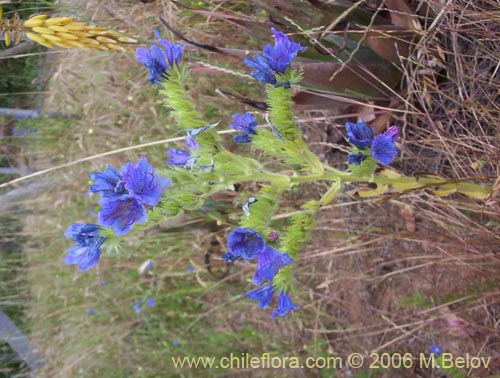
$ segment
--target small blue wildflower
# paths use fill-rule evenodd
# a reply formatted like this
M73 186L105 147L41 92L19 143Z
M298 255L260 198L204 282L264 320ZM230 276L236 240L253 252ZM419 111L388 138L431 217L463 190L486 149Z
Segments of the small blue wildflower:
M158 41L164 49L162 49L156 45L153 45L150 50L144 47L136 48L136 60L148 69L150 77L150 82L153 84L157 84L165 80L168 74L168 70L175 65L178 65L182 57L184 47L168 41L166 40L160 39ZM159 34L155 32L155 35L159 38Z
M245 296L251 300L258 301L259 303L259 308L262 309L266 309L269 305L270 301L271 301L274 294L274 290L272 286L270 285L266 285L262 287L252 291L245 294Z
M146 301L146 305L151 308L155 307L156 306L156 302L155 300L151 298L147 298Z
M185 138L186 144L188 148L192 151L193 151L199 148L200 146L197 142L195 137L193 137L189 135L188 134Z
M278 86L278 83L275 74L268 61L264 56L258 54L252 59L245 58L243 62L246 66L250 68L256 70L251 73L251 75L254 79L265 84L270 84L274 86Z
M188 272L191 273L195 273L196 271L196 269L190 265L189 267L188 265Z
M127 189L130 195L142 203L151 206L155 206L160 202L162 194L172 185L172 180L160 176L156 173L154 168L150 165L146 158L142 156L136 167L133 163L129 163L122 167L122 172L123 180L125 183L125 189Z
M151 84L157 84L165 80L167 71L167 66L166 61L165 52L157 46L153 45L150 50L144 47L140 47L136 49L136 60L149 70L150 80Z
M399 131L396 126L392 126L383 134L378 135L373 142L371 149L371 153L374 159L380 163L385 166L389 165L392 161L398 154L398 151L396 150L395 143L399 136Z
M227 244L229 252L232 256L237 258L241 257L245 259L252 259L264 251L265 245L264 239L256 232L248 229L238 228L231 232L228 236Z
M147 222L148 217L144 207L136 198L129 195L125 195L119 198L106 197L101 199L100 204L102 208L98 215L98 220L101 225L112 228L114 232L117 236L123 236L133 229L134 224Z
M303 47L298 43L289 40L287 35L272 28L275 39L275 46L266 45L264 48L264 57L268 59L269 64L274 71L281 74L285 72L299 52L303 52L307 50L307 47Z
M147 271L151 271L153 269L153 265L152 261L148 261L148 262L145 268Z
M168 165L178 167L185 167L188 165L189 161L192 157L190 152L189 151L172 148L167 151L167 155L169 158L167 162Z
M432 345L430 348L430 353L436 355L436 356L440 356L442 353L442 348L440 346L436 345Z
M276 250L270 247L266 247L262 253L257 256L257 269L253 279L253 283L258 286L262 284L265 280L272 282L274 278L281 268L282 268L293 263L293 261L288 254L282 254Z
M246 143L251 141L250 135L255 135L256 133L255 129L257 125L257 122L250 112L243 114L234 114L232 117L234 121L230 126L233 130L244 132L244 135L239 135L234 137L234 143Z
M355 146L361 150L365 149L370 148L374 140L374 129L370 127L361 119L357 124L347 122L345 126L347 131L347 141Z
M347 160L349 165L355 165L359 166L366 158L366 156L362 153L356 153L354 154L349 154Z
M106 280L102 280L100 283L100 286L104 286L103 287L107 285L107 281Z
M116 198L126 194L125 183L122 179L121 174L114 168L108 165L104 172L95 172L90 174L89 177L94 181L94 185L89 188L92 193L98 193L102 197L114 197Z
M142 302L143 301L139 300L133 305L134 312L137 314L140 314L142 311Z
M106 239L100 236L100 226L93 224L71 224L65 232L65 237L73 240L76 242L76 246L69 249L64 261L66 265L70 265L74 264L79 266L81 272L88 270L98 264L101 252L100 248Z
M172 343L173 346L175 347L179 346L180 342L177 340L173 340Z
M275 39L274 47L267 45L264 48L264 55L256 54L253 59L244 59L244 64L255 70L251 74L255 79L263 83L275 86L282 86L286 88L290 87L290 83L279 83L276 78L275 74L283 74L290 66L293 59L297 56L298 52L302 52L308 49L299 44L289 40L285 34L277 31L273 27L272 31L274 35Z
M88 311L88 315L92 316L93 315L95 314L95 309L93 308L89 308Z
M293 304L288 294L283 291L279 294L277 310L271 315L271 319L273 319L279 316L285 316L291 311L300 309L300 307Z

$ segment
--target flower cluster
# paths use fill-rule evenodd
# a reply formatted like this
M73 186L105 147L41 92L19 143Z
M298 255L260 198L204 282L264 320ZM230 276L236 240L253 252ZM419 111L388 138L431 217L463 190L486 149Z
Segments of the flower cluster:
M386 132L375 137L374 129L370 127L362 120L361 120L356 124L349 122L346 123L347 136L347 141L355 146L357 150L348 156L348 163L351 165L355 165L359 166L368 157L373 157L376 161L385 166L389 165L398 154L398 152L395 147L395 143L399 136L399 129L395 126L390 127Z
M245 59L244 64L255 71L251 73L252 77L261 82L266 84L270 84L274 86L281 86L288 88L290 83L286 82L278 82L275 74L284 74L291 64L293 60L299 52L303 52L308 48L302 46L298 43L289 40L285 34L277 31L273 27L272 31L275 38L275 46L267 45L264 48L263 55L258 54L253 57L253 59Z
M152 45L151 49L140 47L136 49L136 60L148 69L150 77L150 82L153 84L157 84L166 79L169 69L179 64L183 54L184 46L176 44L164 39L160 39L160 35L158 30L155 30L155 36L163 49L156 45Z
M244 132L244 135L239 135L234 137L234 143L247 143L251 141L251 135L256 135L255 127L257 126L257 122L250 112L248 112L244 114L234 114L232 117L234 122L230 126L233 130Z
M106 239L100 235L100 226L93 224L71 224L65 232L65 237L74 240L76 244L76 246L69 249L68 254L64 260L65 264L70 265L74 264L79 266L81 272L86 271L98 264L101 253L100 247Z
M90 189L94 193L99 193L101 198L100 203L102 209L98 215L98 221L103 226L112 228L117 236L122 236L132 230L134 224L143 223L147 221L147 214L146 207L151 207L155 206L159 203L161 196L171 185L172 181L158 175L144 156L135 166L132 162L122 166L121 173L109 165L104 172L91 173L90 177L94 182Z
M273 279L282 268L293 263L293 261L288 254L282 254L276 250L266 245L265 241L259 233L249 229L237 228L228 235L228 252L221 257L227 262L233 262L239 259L251 260L257 257L257 269L253 278L253 284L260 286L267 280L270 284L264 286L251 292L246 295L249 299L260 301L259 307L263 309L268 306L274 294L274 289L272 286ZM288 295L282 290L278 300L278 307L277 312L273 313L272 318L286 315L291 311L300 308L292 303Z

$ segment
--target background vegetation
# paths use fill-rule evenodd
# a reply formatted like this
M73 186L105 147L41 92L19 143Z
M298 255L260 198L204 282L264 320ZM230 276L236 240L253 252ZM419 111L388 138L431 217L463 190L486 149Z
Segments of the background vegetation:
M42 51L14 59L1 59L0 107L23 107L59 113L63 118L0 119L1 166L18 169L17 174L52 168L90 156L96 157L5 188L0 195L1 307L31 339L43 361L38 377L189 377L220 376L261 377L369 377L495 377L500 368L499 211L495 196L484 203L456 195L440 198L421 192L384 200L359 200L355 187L320 213L317 230L297 264L297 302L302 308L287 318L273 321L252 302L240 297L250 286L251 266L238 264L227 269L219 258L225 251L225 236L236 225L242 202L233 192L221 193L201 211L126 241L126 247L116 255L103 257L98 267L84 274L62 264L69 243L62 235L69 223L94 222L98 199L88 194L88 173L102 170L107 164L118 167L145 154L155 167L164 166L166 158L164 146L135 149L103 157L98 155L120 148L180 135L133 54L66 50ZM350 104L296 114L311 149L332 166L345 166L344 122L360 116L382 128L393 123L402 126L402 153L394 167L408 175L423 172L438 173L451 179L499 177L499 14L498 1L455 1L446 3L412 1L420 37L403 63L403 78L389 105ZM158 15L191 40L220 47L260 49L262 44L236 26L242 19L266 20L267 15L252 2L240 1L117 1L64 1L57 3L58 11L149 40L155 27L164 30ZM489 369L333 370L174 370L169 356L224 356L246 352L255 357L267 352L277 356L346 356L351 352L427 353L432 344L454 354L493 357ZM190 86L194 101L209 120L229 125L231 113L256 110L235 97L261 101L264 88L248 77L240 59L223 57L190 45L188 55L194 79ZM283 224L303 197L315 197L319 187L310 184L302 192L290 191L275 225ZM29 374L5 344L0 352L10 358L0 360L4 377ZM133 305L151 296L158 304L136 315ZM13 127L38 131L22 138L13 134ZM27 13L39 10L37 3L21 2ZM245 193L254 193L256 186L248 184L238 189ZM219 65L232 68L237 75L213 68ZM366 1L361 7L378 7L378 1ZM207 11L211 11L232 17L232 23ZM4 183L17 176L3 174L0 178ZM139 269L149 259L153 270Z

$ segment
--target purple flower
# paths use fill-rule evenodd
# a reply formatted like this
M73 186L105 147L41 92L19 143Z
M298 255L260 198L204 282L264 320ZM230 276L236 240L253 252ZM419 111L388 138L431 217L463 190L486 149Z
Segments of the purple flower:
M188 272L191 273L195 273L196 271L197 270L193 267L191 266L188 266Z
M271 315L271 319L273 319L279 316L285 316L291 311L300 309L300 307L293 304L287 293L286 294L283 290L279 296L277 310Z
M140 314L142 311L142 302L143 301L139 300L133 305L134 312L137 314Z
M68 265L79 265L80 271L83 272L97 265L101 252L100 248L106 239L100 236L100 229L98 225L92 224L71 224L65 232L65 237L73 240L76 242L76 246L69 249L64 261Z
M100 286L104 286L103 287L107 285L107 281L106 280L102 280L100 283Z
M167 70L166 55L164 51L154 44L150 49L144 47L140 47L136 49L136 60L149 70L150 80L151 84L157 84L160 82L165 80Z
M266 45L264 48L264 57L268 60L269 64L274 71L282 74L286 71L295 57L297 56L298 52L303 52L307 50L307 47L303 47L298 43L289 40L287 35L272 28L275 39L275 46Z
M257 256L257 269L253 279L253 283L258 286L262 284L266 280L272 282L274 278L281 268L285 266L293 263L293 261L288 254L282 254L274 249L270 247L266 247L262 253Z
M278 83L275 74L283 74L290 67L291 63L298 53L308 49L295 42L289 40L285 34L277 31L273 28L272 31L276 40L273 48L270 44L265 46L263 55L255 55L253 59L244 59L244 64L255 70L255 71L250 74L257 80L263 83L289 88L289 83Z
M278 87L278 83L276 79L275 74L268 61L264 56L258 54L252 59L245 58L243 62L246 66L255 70L250 74L254 79L265 84L270 84Z
M190 152L189 151L172 148L167 151L167 155L169 158L167 162L168 165L178 167L185 167L188 163L191 158L192 157Z
M156 306L156 302L155 300L151 298L147 298L146 301L146 305L151 308Z
M268 234L268 237L271 242L274 242L278 240L279 236L276 232L272 232Z
M186 144L188 148L192 151L198 149L200 145L197 143L196 138L189 135L188 134L185 138Z
M353 154L349 154L347 160L349 165L355 165L359 166L366 158L366 156L362 153L355 153Z
M147 215L146 210L144 207L136 198L129 195L125 195L119 198L102 198L100 203L102 208L98 216L98 220L101 225L112 228L117 236L122 236L128 233L133 228L134 224L147 222Z
M374 159L380 163L385 166L389 165L392 161L398 154L398 152L395 147L395 143L399 136L399 131L396 126L392 126L383 134L378 135L373 142L371 149L371 153Z
M159 38L159 32L155 31L155 35L158 39L159 44L163 47L163 49L154 44L150 49L143 47L136 48L136 60L148 69L150 77L150 82L153 84L157 84L162 81L164 81L169 71L174 65L178 65L182 57L184 47Z
M90 174L89 177L94 181L94 185L89 188L92 193L98 193L102 197L119 197L126 194L125 185L121 175L117 170L110 166L108 166L104 172L95 172Z
M436 345L432 345L430 348L430 352L431 354L435 354L436 356L440 356L442 353L442 348L440 346Z
M270 285L266 285L262 287L252 291L245 294L245 296L251 300L258 301L259 303L259 308L261 309L265 309L268 307L271 300L274 294L274 290L272 286Z
M177 340L173 340L172 343L173 346L175 347L179 346L180 342Z
M345 126L347 131L347 141L355 146L361 150L365 149L370 148L374 140L374 129L370 127L361 119L357 124L347 122Z
M172 184L171 180L160 176L156 173L154 168L150 165L145 157L141 157L136 167L133 163L129 163L122 167L123 180L125 183L125 189L127 189L130 195L142 203L151 206L155 206L160 202L161 196Z
M236 258L240 257L246 259L252 259L264 251L265 245L264 239L257 232L247 229L237 228L231 232L228 236L228 240L227 244L229 252L232 256Z
M246 143L251 141L250 135L255 135L256 133L255 129L257 125L257 122L250 112L245 113L247 114L234 114L232 117L234 121L230 126L233 130L244 132L244 135L234 136L234 143Z
M89 308L88 311L88 315L92 316L93 315L95 314L95 309L93 308Z

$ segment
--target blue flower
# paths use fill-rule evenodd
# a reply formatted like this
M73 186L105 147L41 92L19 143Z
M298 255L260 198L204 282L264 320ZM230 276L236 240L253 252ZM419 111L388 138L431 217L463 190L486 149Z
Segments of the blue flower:
M246 259L252 259L264 251L265 245L264 239L256 232L248 229L238 228L231 232L228 236L228 240L227 244L230 255L236 258L240 257Z
M107 281L106 280L102 280L100 283L100 286L106 286L107 285Z
M129 163L122 167L122 172L123 180L125 183L125 189L127 189L130 195L142 203L151 206L156 206L160 201L162 194L171 186L172 182L170 179L164 178L155 173L155 169L150 165L145 157L141 157L136 167L133 163Z
M377 136L373 142L371 149L371 153L374 159L380 163L385 166L389 165L392 161L398 154L398 151L396 150L395 143L399 136L399 131L396 126L392 126L383 134Z
M250 74L254 79L265 84L270 84L278 87L278 83L276 79L275 74L268 61L264 56L258 54L252 59L245 58L243 62L246 66L255 70Z
M156 302L155 300L151 298L147 298L146 301L146 305L151 308L156 306Z
M347 131L347 141L355 146L361 150L370 148L374 140L374 129L370 127L361 119L357 124L347 122L345 126Z
M173 346L175 347L179 346L180 342L177 340L173 340L172 343Z
M253 59L244 59L244 64L255 70L250 75L260 82L277 86L282 86L286 88L290 87L289 83L278 83L275 74L283 74L290 66L293 59L297 56L298 52L302 52L308 49L299 44L289 40L285 34L277 31L273 27L272 31L276 40L273 48L270 44L265 46L263 55L255 55Z
M269 305L270 301L271 301L274 294L274 290L272 286L270 285L266 285L262 287L252 291L245 294L245 296L251 300L258 301L259 303L259 308L262 309L266 309Z
M142 302L143 301L139 300L133 305L134 312L137 314L140 314L142 311Z
M88 315L92 316L93 315L95 314L95 309L93 308L89 308L88 311Z
M149 70L150 80L151 84L157 84L162 81L164 81L166 77L167 69L166 56L164 51L157 46L153 45L150 50L144 47L140 47L136 49L136 60Z
M186 144L191 151L198 149L201 146L197 143L196 138L189 135L188 134L185 138Z
M83 272L97 265L101 252L100 248L106 239L100 235L100 229L98 225L92 224L71 224L65 232L65 237L73 240L76 242L76 246L69 249L64 261L68 265L79 265L80 271Z
M359 166L366 158L366 156L362 153L355 153L353 154L349 154L347 160L349 165L355 165Z
M298 43L289 40L287 35L272 28L275 39L275 46L266 45L264 48L264 57L268 59L269 64L274 71L281 74L286 71L295 57L297 56L298 52L303 52L307 50L307 47L303 47Z
M232 117L234 121L230 126L233 130L244 132L244 135L234 136L234 143L246 143L251 141L250 135L255 135L256 133L255 129L257 125L257 122L250 112L243 114L234 114Z
M163 39L159 39L159 32L155 31L155 35L158 39L159 44L164 48L162 49L156 45L154 45L149 49L142 47L136 48L136 60L148 69L150 77L150 82L153 84L157 84L162 81L164 81L168 73L168 70L174 66L179 64L184 50L183 46L175 44Z
M274 278L281 268L285 266L293 263L293 261L288 254L282 254L274 249L270 247L266 247L262 253L257 256L257 269L252 282L256 285L260 285L266 280L272 282Z
M430 352L431 354L435 354L436 356L440 356L442 353L442 348L440 346L436 345L432 345L430 348Z
M124 195L123 197L117 198L108 197L102 198L100 202L102 209L98 215L98 220L101 225L112 228L117 236L122 236L128 233L133 228L134 224L147 222L147 215L146 210L142 204L135 198L129 195Z
M191 266L188 266L188 272L191 273L195 273L196 271L196 270L193 266L189 265Z
M300 309L300 307L293 304L287 293L286 294L283 290L279 296L277 310L271 315L271 319L273 319L279 316L285 316L291 311Z
M104 172L95 172L90 174L89 177L94 181L94 185L89 188L92 193L98 193L102 197L119 197L126 194L125 183L122 179L121 174L117 170L110 166L108 166Z
M192 157L190 152L189 151L172 148L167 151L167 156L170 158L167 160L167 164L171 166L180 167L184 167L189 164L188 163L191 158Z

